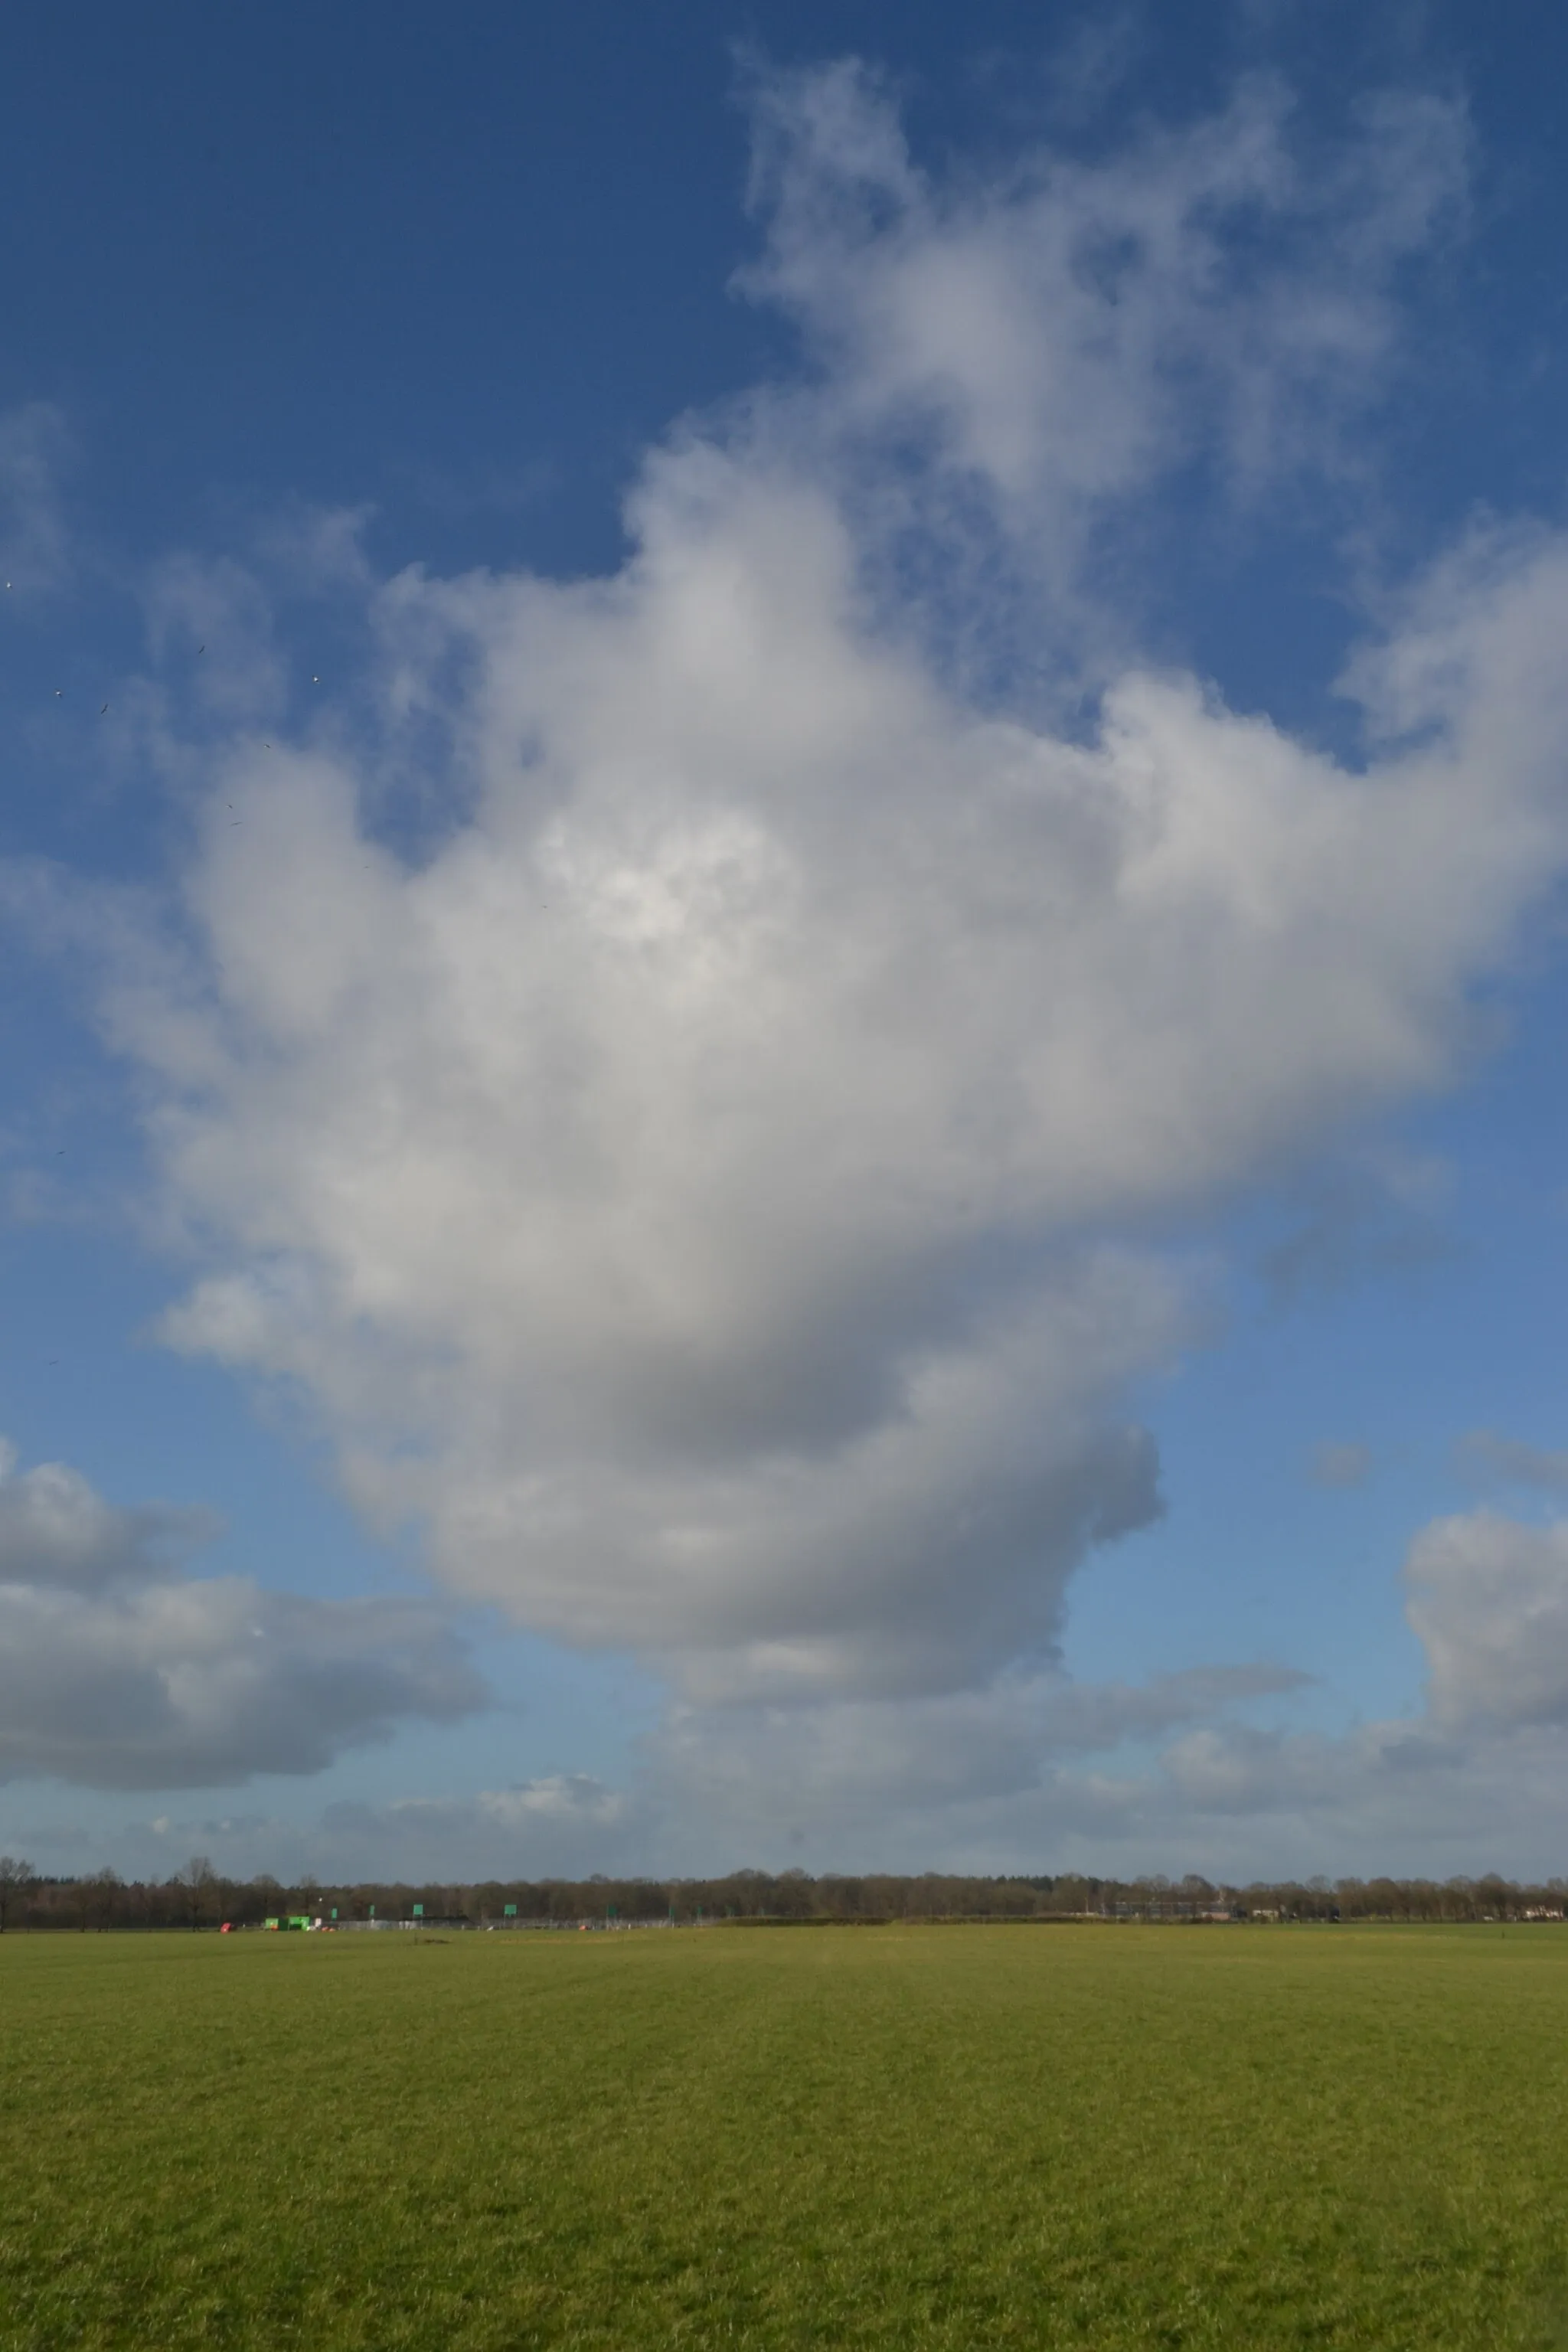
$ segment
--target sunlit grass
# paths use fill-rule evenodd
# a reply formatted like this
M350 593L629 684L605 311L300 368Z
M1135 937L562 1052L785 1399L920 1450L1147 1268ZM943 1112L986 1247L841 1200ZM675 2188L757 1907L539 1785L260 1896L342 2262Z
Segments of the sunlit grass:
M1497 2347L1568 2345L1568 1930L1047 1927L690 1931L614 1936L6 1937L0 1941L0 2346L319 2344L373 2347L691 2346Z

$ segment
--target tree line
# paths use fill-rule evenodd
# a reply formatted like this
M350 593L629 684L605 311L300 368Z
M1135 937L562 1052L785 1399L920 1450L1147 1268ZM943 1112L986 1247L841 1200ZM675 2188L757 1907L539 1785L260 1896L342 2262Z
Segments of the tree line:
M9 1929L94 1931L259 1926L266 1918L294 1915L353 1923L412 1920L474 1927L638 1926L731 1922L780 1926L909 1920L1118 1920L1193 1924L1243 1920L1288 1923L1373 1920L1474 1922L1563 1918L1568 1910L1568 1879L1521 1884L1494 1874L1445 1880L1378 1878L1215 1884L1194 1873L1174 1881L1161 1874L1121 1880L1078 1874L996 1876L742 1871L710 1879L608 1878L325 1885L310 1877L288 1885L265 1874L243 1882L224 1876L199 1854L163 1881L126 1881L110 1869L78 1877L51 1876L14 1857L0 1856L0 1934Z

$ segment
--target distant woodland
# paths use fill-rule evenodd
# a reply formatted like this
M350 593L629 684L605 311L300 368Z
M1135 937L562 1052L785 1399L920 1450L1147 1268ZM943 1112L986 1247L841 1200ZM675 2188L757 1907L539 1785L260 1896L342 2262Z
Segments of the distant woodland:
M289 1887L266 1875L242 1882L226 1879L198 1855L163 1882L125 1882L111 1871L74 1878L42 1875L22 1860L0 1855L0 1931L247 1927L292 1916L351 1926L423 1924L426 1927L608 1928L725 1923L777 1927L905 1921L1123 1921L1210 1927L1236 1922L1330 1923L1355 1920L1496 1922L1565 1918L1568 1879L1521 1885L1494 1874L1446 1880L1325 1878L1232 1886L1191 1874L1175 1882L1160 1875L1124 1881L1077 1875L1004 1876L771 1874L748 1869L713 1879L605 1878L414 1885L393 1884L328 1886L309 1879Z

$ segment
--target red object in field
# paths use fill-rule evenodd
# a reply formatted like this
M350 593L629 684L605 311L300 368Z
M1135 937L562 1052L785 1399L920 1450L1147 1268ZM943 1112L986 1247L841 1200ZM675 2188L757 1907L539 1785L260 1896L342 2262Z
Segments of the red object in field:
M226 1935L231 1932L231 1923L223 1922L220 1928L220 1933Z

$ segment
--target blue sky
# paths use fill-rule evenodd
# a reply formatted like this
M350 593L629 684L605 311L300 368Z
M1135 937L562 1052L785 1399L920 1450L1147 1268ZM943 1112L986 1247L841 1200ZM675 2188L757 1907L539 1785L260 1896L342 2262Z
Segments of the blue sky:
M1563 635L1564 166L1552 114L1568 36L1520 7L1051 9L277 9L251 24L68 7L21 28L0 150L14 235L0 259L1 1431L0 1846L47 1866L406 1874L773 1864L1328 1871L1563 1868L1568 1727L1568 1425L1562 1408Z

